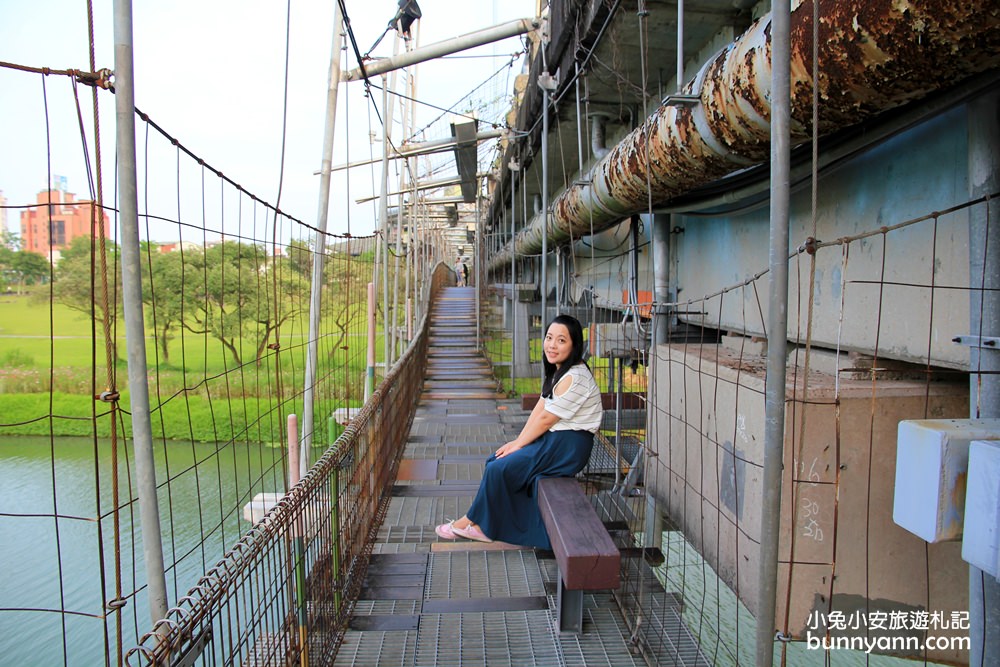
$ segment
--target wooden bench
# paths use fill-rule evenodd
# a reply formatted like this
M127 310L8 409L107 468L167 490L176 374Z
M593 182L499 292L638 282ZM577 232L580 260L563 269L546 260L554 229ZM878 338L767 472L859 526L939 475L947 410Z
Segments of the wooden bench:
M559 576L557 602L560 632L578 632L582 631L583 591L615 589L619 588L620 553L576 479L565 477L554 477L537 480L537 500L558 566Z

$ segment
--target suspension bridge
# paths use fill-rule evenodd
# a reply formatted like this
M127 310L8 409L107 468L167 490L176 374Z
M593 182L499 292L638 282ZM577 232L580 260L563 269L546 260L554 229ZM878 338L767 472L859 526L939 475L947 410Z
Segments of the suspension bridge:
M0 59L0 80L45 131L8 121L1 137L24 161L0 172L0 232L0 553L0 665L821 665L996 664L1000 659L997 580L998 270L1000 15L989 2L823 0L782 6L739 0L538 2L516 19L424 42L421 11L404 2L388 27L348 0L331 8L323 136L309 139L321 151L316 218L290 212L298 172L285 166L285 142L295 135L288 94L304 8L286 6L281 163L276 197L264 196L238 170L220 165L137 101L131 6L116 2L113 66L100 67L102 42L88 11L88 67ZM433 526L462 515L475 493L487 456L519 431L540 390L542 328L558 312L580 318L606 411L591 461L555 505L582 538L545 551L497 543L440 540ZM500 67L449 107L425 99L424 84L438 66L450 92L469 52ZM12 189L22 172L40 174L41 192ZM377 151L358 159L353 141L364 127ZM456 257L472 269L467 286L455 285Z

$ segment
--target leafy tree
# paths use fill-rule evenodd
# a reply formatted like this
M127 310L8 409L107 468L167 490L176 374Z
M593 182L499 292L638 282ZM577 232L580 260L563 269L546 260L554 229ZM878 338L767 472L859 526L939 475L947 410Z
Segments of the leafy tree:
M289 260L293 268L302 276L307 278L311 276L313 261L313 251L311 243L303 240L296 239L291 241L287 251Z
M0 247L4 248L13 252L18 252L21 248L21 240L18 234L12 232L7 228L0 228Z
M42 254L22 250L22 251L10 253L9 269L18 287L18 294L23 293L24 287L41 283L49 276L52 269L47 259Z
M61 303L90 317L92 313L100 321L106 340L113 341L113 324L121 304L121 293L120 280L117 273L120 269L118 258L118 247L110 241L105 241L105 260L102 267L99 252L99 245L91 237L82 236L74 239L68 248L64 250L54 272L53 297L56 302ZM108 297L105 301L101 273L103 267L107 273Z
M323 315L331 320L337 332L337 339L333 342L330 354L335 354L342 349L348 334L348 328L359 317L364 317L367 307L367 285L371 278L373 262L357 257L348 258L342 253L332 253L326 260L324 275Z
M242 364L241 344L244 336L255 340L255 360L260 363L275 331L284 323L298 314L295 296L302 293L302 279L286 268L282 270L281 262L267 258L261 247L233 242L224 242L208 249L203 253L191 253L185 256L184 266L186 293L181 295L183 302L182 325L193 333L206 333L216 338L230 354L236 364Z
M170 333L181 320L183 301L181 297L184 288L183 273L183 258L181 252L160 253L154 246L148 246L143 256L145 260L143 267L143 303L147 305L149 310L145 323L153 332L154 338L163 362L169 364L169 349L168 344L172 337Z

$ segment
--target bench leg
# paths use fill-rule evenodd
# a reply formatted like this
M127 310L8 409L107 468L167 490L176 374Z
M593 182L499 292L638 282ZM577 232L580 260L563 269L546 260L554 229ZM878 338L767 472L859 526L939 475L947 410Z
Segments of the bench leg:
M569 590L565 588L562 578L558 579L557 598L557 611L559 619L559 632L581 633L582 629L583 613L583 590Z

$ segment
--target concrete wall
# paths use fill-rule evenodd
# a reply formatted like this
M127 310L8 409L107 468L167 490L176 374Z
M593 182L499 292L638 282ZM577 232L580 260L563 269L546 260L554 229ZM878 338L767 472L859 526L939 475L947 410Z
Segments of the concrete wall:
M872 354L877 333L880 356L927 363L929 336L931 363L961 369L967 365L968 351L950 341L968 327L968 292L942 289L946 286L969 287L968 214L964 211L941 217L936 231L932 221L851 244L846 258L841 247L822 249L817 255L813 344L836 348L839 335L841 348ZM926 215L968 201L966 108L962 106L923 123L854 158L820 179L815 232L811 210L811 194L808 182L793 194L791 206L790 251L812 236L826 242ZM685 232L677 237L680 299L696 299L743 280L768 267L768 210L766 205L750 212L714 218L681 218ZM720 307L717 301L706 305L704 322L709 326L761 334L767 317L766 278L758 283L759 300L751 289L726 294ZM808 300L809 257L805 255L790 265L789 337L795 339L805 335L805 312L799 321L798 304L804 310ZM880 293L879 282L937 285L931 317L930 289L887 284Z
M929 545L891 522L897 426L901 419L967 416L968 394L966 384L929 384L899 380L841 380L838 395L834 376L810 371L807 394L803 394L802 369L789 368L788 395L800 398L787 406L778 599L776 626L802 639L810 612L831 609L843 612L885 610L967 611L967 568L960 558L960 543ZM764 357L746 355L720 346L658 346L655 351L650 392L655 407L646 440L657 454L647 462L646 483L669 517L754 614L758 607L757 581L764 429ZM935 659L958 660L960 655L936 654Z

